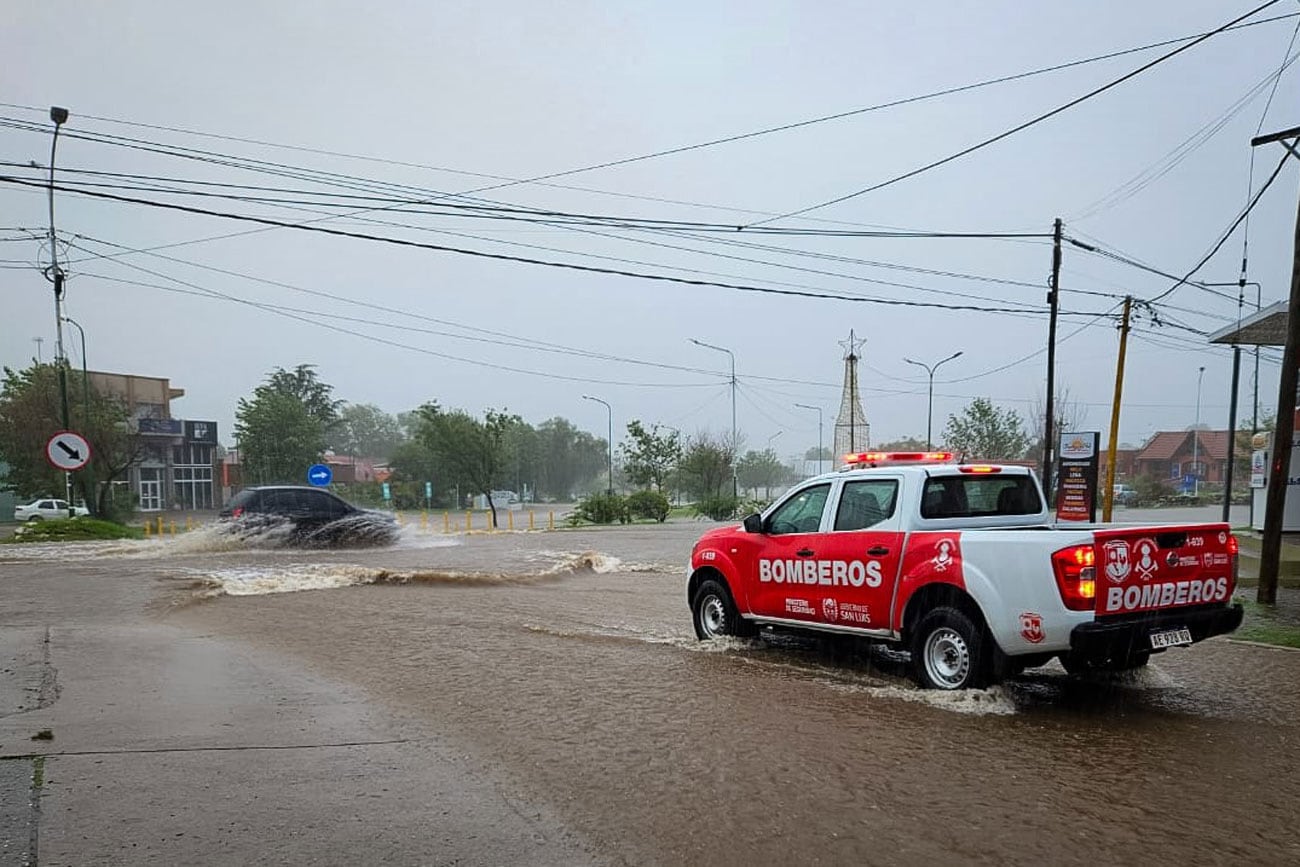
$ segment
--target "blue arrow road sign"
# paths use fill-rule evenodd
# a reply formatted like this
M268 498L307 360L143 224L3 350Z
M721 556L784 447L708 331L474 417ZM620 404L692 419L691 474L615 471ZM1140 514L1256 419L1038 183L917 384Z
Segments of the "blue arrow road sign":
M307 476L308 482L312 485L321 487L328 486L332 480L332 471L328 465L322 464L315 464L308 469Z

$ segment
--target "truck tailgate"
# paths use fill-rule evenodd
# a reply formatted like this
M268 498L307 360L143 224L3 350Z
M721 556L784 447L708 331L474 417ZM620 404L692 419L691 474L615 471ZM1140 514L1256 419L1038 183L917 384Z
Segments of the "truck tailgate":
M1099 530L1095 533L1097 573L1096 617L1101 617L1199 605L1227 603L1235 587L1236 545L1227 523L1179 526L1128 527Z

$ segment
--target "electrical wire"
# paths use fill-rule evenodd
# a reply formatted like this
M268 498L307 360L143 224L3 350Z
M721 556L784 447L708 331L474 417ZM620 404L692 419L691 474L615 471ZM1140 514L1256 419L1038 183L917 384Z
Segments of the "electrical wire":
M941 158L883 181L838 197L747 225L746 229L767 223L799 216L885 188L947 164L1015 135L1102 94L1213 37L1278 3L1281 0L1267 0L1263 4L1217 28L1202 35L1146 63L1111 81L1000 133Z
M723 288L745 292L916 308L927 308L989 313L1026 313L1022 308L1006 308L948 304L936 302L872 297L839 293L819 292L702 280L539 259L370 234L314 225L296 224L253 215L233 213L76 188L55 184L53 189L87 197L274 227L377 242L403 247L451 253L487 259L684 285ZM0 176L0 182L25 186L49 186L9 176Z

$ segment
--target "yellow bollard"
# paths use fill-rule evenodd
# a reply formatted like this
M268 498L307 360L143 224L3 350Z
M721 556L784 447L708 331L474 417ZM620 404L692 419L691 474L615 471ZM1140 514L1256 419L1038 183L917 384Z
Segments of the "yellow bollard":
M192 524L191 516L187 514L185 517L185 531L188 532L193 529Z
M421 530L427 531L429 523L427 511L421 511Z
M548 529L553 530L555 529L554 511L552 509L548 514Z
M169 522L170 535L175 536L176 534L176 523L174 519Z
M144 523L144 536L147 538L150 538L151 524L147 519Z
M528 528L530 531L535 529L534 512L530 510L528 514L529 516L529 526Z
M160 537L164 532L164 522L163 518L160 514L157 518L157 533Z
M450 528L450 519L448 511L444 511L444 533L448 535L451 531Z
M514 524L513 511L508 511L508 528L510 531L514 531Z
M401 527L404 523L402 512L398 511L394 513L396 517L396 523Z
M472 510L467 510L465 514L465 527L466 531L472 530Z

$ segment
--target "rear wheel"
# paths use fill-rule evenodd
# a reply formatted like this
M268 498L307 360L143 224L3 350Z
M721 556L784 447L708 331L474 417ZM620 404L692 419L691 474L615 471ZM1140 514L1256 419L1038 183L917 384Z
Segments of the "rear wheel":
M981 626L961 610L947 606L937 608L923 615L912 632L911 651L913 676L923 688L946 690L986 687L992 679L990 652L990 645Z
M34 523L44 521L43 516L39 515L32 515L28 520L29 523Z
M750 624L742 619L726 587L718 581L710 579L703 582L697 590L692 603L693 622L696 635L701 640L711 640L725 636L738 636L751 634Z

